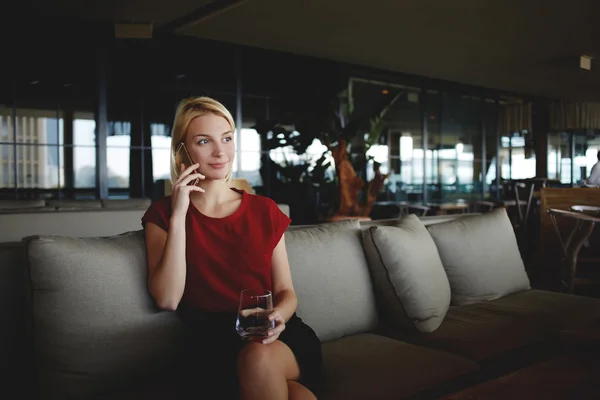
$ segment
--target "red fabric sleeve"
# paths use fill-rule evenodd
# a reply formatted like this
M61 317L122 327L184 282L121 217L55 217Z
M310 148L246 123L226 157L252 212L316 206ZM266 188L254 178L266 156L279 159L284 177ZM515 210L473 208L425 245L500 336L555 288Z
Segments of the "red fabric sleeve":
M291 222L290 218L282 212L274 201L270 201L270 215L272 224L271 247L273 250L279 242Z
M166 197L155 202L151 205L145 213L142 218L142 225L145 229L145 223L150 222L156 225L167 232L169 227L170 214L170 210L171 204L170 197Z

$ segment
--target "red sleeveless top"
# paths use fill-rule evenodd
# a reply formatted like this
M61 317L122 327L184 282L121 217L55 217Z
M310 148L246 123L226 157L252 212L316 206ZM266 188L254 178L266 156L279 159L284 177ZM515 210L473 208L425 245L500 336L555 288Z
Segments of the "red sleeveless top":
M201 213L191 202L186 217L186 261L187 267L185 288L180 307L216 312L237 312L240 291L244 289L272 289L271 274L271 261L274 248L278 243L291 221L279 208L273 200L263 196L249 194L243 191L235 190L243 195L240 207L232 214L223 218L212 218ZM171 197L167 196L153 203L142 217L142 227L148 222L153 223L168 232L171 213Z

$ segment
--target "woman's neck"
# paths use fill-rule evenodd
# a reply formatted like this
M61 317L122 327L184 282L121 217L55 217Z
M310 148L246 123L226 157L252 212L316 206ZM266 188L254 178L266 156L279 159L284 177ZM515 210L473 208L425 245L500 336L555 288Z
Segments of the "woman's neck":
M198 192L191 192L191 199L197 207L213 209L226 202L231 200L232 196L234 193L230 188L228 183L224 180L217 181L202 181L197 185L201 187L206 191L204 193Z

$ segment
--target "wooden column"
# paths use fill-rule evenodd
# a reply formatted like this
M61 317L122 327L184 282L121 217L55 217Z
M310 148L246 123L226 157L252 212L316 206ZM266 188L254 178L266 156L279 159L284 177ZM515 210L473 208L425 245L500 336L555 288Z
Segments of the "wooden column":
M548 165L548 134L550 129L549 124L549 105L547 101L543 100L538 100L533 103L532 118L532 126L534 145L534 149L536 157L536 177L547 177Z
M129 177L129 193L131 198L138 198L142 197L143 180L142 165L142 140L143 122L141 116L132 118L131 125L129 169L130 172Z
M96 56L97 84L96 103L96 114L95 112L96 127L95 131L96 135L96 198L101 199L108 199L108 193L107 145L108 127L108 68L109 64L108 57L108 52L106 48L98 48Z
M64 164L65 193L67 198L74 198L74 188L75 184L74 173L74 150L73 146L74 140L74 114L73 109L70 107L64 110Z

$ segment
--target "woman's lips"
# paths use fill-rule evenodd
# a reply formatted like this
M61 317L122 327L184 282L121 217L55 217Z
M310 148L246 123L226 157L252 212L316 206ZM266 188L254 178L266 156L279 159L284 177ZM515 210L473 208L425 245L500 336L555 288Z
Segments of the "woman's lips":
M217 169L221 169L225 167L227 163L209 163L208 165L212 168Z

